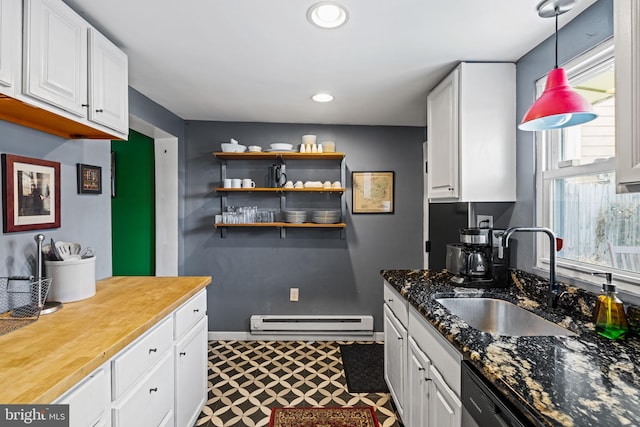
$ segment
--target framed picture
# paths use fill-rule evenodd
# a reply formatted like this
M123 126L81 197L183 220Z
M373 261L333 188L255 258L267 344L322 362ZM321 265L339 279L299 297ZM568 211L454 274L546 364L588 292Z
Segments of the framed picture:
M393 171L376 171L374 172L352 172L352 210L353 214L364 213L392 214L394 211L394 183L395 177Z
M2 189L3 203L3 229L5 233L42 229L59 228L61 223L60 182L60 163L8 154L2 154L2 161L4 184Z
M83 164L77 164L77 189L79 194L102 194L102 178L101 167Z

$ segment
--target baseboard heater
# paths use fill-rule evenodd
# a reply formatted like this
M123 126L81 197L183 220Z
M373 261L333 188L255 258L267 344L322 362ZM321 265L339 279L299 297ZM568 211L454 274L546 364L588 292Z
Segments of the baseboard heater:
M373 316L369 315L252 315L250 319L251 329L251 334L291 334L295 333L312 334L334 334L363 335L373 335Z

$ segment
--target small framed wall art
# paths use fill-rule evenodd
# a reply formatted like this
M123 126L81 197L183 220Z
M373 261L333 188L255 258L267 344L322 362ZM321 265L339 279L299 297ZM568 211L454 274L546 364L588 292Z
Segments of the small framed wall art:
M393 171L354 172L352 174L352 211L354 214L365 213L390 214L394 213L394 185L395 175Z
M2 163L4 183L2 188L3 210L3 231L7 233L42 229L59 228L61 223L60 172L60 163L9 154L2 154Z
M77 164L77 188L79 194L102 194L102 180L101 167L83 164Z

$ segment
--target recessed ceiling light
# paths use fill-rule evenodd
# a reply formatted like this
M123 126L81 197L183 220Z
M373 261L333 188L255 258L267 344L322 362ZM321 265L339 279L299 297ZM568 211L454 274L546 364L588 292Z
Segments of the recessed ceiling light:
M332 101L334 98L333 96L327 93L318 93L312 96L312 100L316 101L317 102L323 103Z
M343 6L337 3L330 1L322 1L311 6L307 12L307 19L313 24L321 28L327 29L331 29L339 27L345 24L349 18L348 10Z

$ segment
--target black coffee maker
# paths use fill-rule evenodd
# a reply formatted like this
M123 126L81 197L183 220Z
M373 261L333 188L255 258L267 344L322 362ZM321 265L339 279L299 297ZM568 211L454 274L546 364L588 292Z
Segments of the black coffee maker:
M508 285L505 257L498 258L498 251L503 249L500 246L503 230L496 230L488 228L468 228L459 230L460 244L454 245L448 245L447 260L447 269L455 275L451 278L451 282L458 286L485 288L494 287L504 287Z

